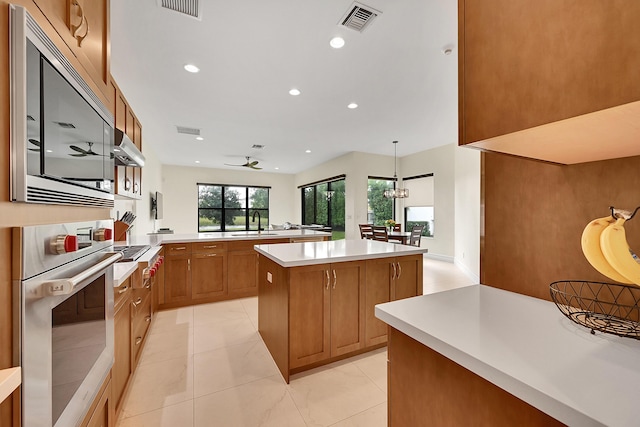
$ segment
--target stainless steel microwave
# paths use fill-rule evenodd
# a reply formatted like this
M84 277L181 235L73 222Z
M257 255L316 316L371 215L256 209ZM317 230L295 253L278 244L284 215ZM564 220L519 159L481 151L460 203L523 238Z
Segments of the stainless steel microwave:
M56 46L23 7L11 6L10 18L11 56L11 197L13 201L113 208L114 144L113 116Z

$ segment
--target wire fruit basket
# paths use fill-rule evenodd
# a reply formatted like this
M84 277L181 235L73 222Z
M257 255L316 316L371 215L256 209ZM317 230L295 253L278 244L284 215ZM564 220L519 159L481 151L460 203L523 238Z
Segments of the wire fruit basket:
M600 282L580 281L555 281L550 286L551 298L562 313L576 323L590 329L593 335L597 331L613 334L623 337L640 339L640 287L621 284L616 284Z

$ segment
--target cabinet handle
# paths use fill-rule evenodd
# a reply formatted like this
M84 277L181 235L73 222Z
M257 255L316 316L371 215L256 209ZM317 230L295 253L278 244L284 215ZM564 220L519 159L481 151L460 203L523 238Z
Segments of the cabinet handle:
M337 278L336 271L334 268L333 273L334 282L333 280L333 287L331 288L335 289L336 288Z
M330 278L329 274L329 270L325 270L327 282L326 281L325 289L328 290L329 288Z
M138 193L139 185L137 182L134 182L133 188L133 192L136 193Z
M400 279L400 277L402 273L402 271L400 263L398 262L397 264L398 268L398 272L397 279Z
M216 245L210 245L208 246L203 246L204 249L210 249L215 248L218 246Z
M190 263L191 259L189 257L188 262L188 271L190 271Z
M136 306L137 307L140 303L141 305L142 300L141 296L140 298L139 296L136 301L133 302L134 306Z
M142 337L137 337L135 341L135 345L139 345L142 341Z
M118 294L122 294L126 292L128 290L128 286L126 286L123 288L118 290Z
M131 188L131 180L129 178L125 178L124 183L124 187L125 191L129 191Z
M151 285L151 282L149 281L147 281L147 284L145 286L146 289L150 289Z
M219 254L204 254L205 257L214 257L218 255Z
M151 316L146 316L145 319L146 322L150 322L151 320Z
M393 269L392 279L393 281L396 277L397 270L396 268L396 264L394 263L392 263Z
M171 248L172 251L185 250L186 250L186 247L175 247Z

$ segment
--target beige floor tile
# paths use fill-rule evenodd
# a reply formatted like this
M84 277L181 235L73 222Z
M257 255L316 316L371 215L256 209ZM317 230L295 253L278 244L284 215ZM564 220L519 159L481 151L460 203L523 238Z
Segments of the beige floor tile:
M193 307L194 313L194 325L216 322L229 320L246 319L248 316L242 304L237 300L231 300L229 301L225 301L207 304L197 305Z
M384 402L387 395L382 391L353 363L333 365L328 369L319 369L296 375L291 380L289 386L290 394L308 426L327 426L348 418Z
M193 354L193 329L186 323L179 326L173 327L164 332L160 332L149 335L140 359L140 365L171 359L186 357Z
M427 294L471 285L475 283L453 263L446 262L430 259L425 257L423 264L423 293Z
M240 301L255 328L258 329L258 301L257 297L248 298L242 299Z
M193 399L193 358L191 356L157 362L138 366L132 380L131 388L123 408L123 418L127 418L162 408L171 405Z
M136 416L122 419L117 423L117 427L193 427L194 423L194 402L191 398L190 400L174 405L164 407L160 409L149 412Z
M356 415L333 425L332 427L387 427L387 403L385 402Z
M279 372L268 351L262 341L254 341L194 355L194 388L195 396L198 397L278 374Z
M166 332L174 328L182 329L186 326L191 327L193 323L193 307L186 307L182 308L160 311L155 314L150 332L152 334Z
M195 399L195 427L202 427L301 427L305 427L305 422L294 404L285 384L279 375L269 377Z
M385 348L369 353L365 353L363 356L353 360L354 364L385 393L387 392L387 353Z
M235 345L247 342L253 342L261 339L253 323L245 316L246 318L221 321L212 323L196 324L194 327L194 353L200 353L228 346Z

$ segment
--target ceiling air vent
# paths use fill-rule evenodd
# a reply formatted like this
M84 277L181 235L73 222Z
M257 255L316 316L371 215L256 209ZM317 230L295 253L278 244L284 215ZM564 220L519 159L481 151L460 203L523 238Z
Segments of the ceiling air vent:
M356 31L362 32L369 26L376 16L380 15L381 12L363 4L356 2L354 2L342 18L339 24Z
M253 144L251 148L254 149L263 149L264 147L264 145L257 144Z
M202 2L198 0L158 0L158 3L161 7L177 12L190 16L197 19L201 19L201 6Z
M196 128L192 128L183 126L176 126L177 130L177 132L181 134L194 135L199 136L200 134L200 129Z

